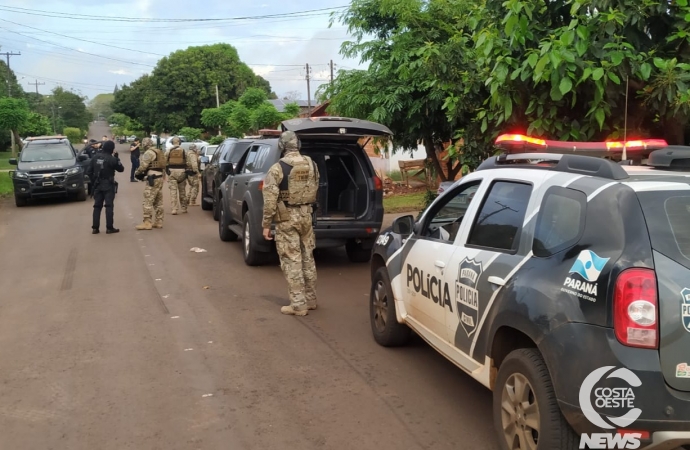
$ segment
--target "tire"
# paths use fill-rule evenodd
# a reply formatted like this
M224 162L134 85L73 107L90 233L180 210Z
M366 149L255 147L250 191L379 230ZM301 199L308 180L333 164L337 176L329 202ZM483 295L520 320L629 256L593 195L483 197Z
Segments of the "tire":
M527 348L513 351L505 359L499 368L493 395L493 417L500 448L505 450L533 448L535 444L537 450L555 449L574 450L579 448L579 439L561 413L546 364L537 349ZM515 381L521 382L525 388L519 398L515 396ZM538 427L536 431L527 424L532 414L538 415L538 419L532 426ZM520 402L521 415L516 415L514 407ZM504 409L503 404L511 405L512 413ZM525 402L531 402L531 405L523 409ZM530 440L530 446L524 444ZM511 401L511 395L516 399ZM532 413L526 411L533 409Z
M220 217L218 193L217 194L217 190L214 186L213 195L213 201L212 205L213 217L214 220L219 221Z
M369 262L371 259L372 249L363 249L362 244L357 242L353 240L351 240L346 243L346 249L347 255L350 261L354 263L362 263Z
M401 324L397 321L395 304L392 293L389 276L386 267L381 267L375 274L372 283L370 294L370 321L373 335L376 342L380 345L387 347L401 346L408 343L411 335L411 330L408 326Z
M87 200L87 193L86 188L82 188L84 189L79 190L76 195L76 201L83 202Z
M28 200L26 197L22 197L15 194L15 203L16 207L23 207L27 205L28 204Z
M244 216L243 221L243 226L242 247L245 264L249 266L258 266L263 264L266 258L265 254L257 250L253 240L252 231L253 224L251 221L248 211Z
M219 232L219 236L221 240L225 242L236 241L238 238L237 234L236 234L228 228L229 224L229 218L225 211L223 206L221 203L220 209Z
M208 203L205 198L202 197L201 202L201 209L205 211L210 211L213 209L213 205Z

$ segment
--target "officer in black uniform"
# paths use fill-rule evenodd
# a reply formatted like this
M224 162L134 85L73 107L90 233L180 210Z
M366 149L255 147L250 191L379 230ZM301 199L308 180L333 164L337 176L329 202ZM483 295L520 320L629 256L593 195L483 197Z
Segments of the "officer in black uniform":
M92 181L93 186L94 208L93 214L92 233L99 234L101 212L104 205L106 210L106 234L118 233L119 229L114 228L114 200L116 191L115 172L124 172L124 167L120 161L117 153L113 154L115 146L114 141L105 141L100 152L95 155L87 169L86 173Z

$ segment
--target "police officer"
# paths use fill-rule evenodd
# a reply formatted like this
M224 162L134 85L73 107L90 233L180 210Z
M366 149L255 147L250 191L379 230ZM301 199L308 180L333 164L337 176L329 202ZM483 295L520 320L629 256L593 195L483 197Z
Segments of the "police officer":
M164 216L163 197L162 190L165 177L165 157L162 151L154 146L152 139L146 137L142 142L144 153L141 159L141 164L135 173L135 178L141 181L147 181L143 196L143 223L134 227L138 230L150 230L153 228L162 228Z
M177 215L179 210L183 213L187 213L186 182L186 172L188 168L187 157L187 153L181 146L181 141L179 137L174 137L172 140L173 147L166 153L166 161L167 171L171 200L172 215Z
M196 200L198 196L199 186L199 158L197 144L191 144L187 153L187 163L188 167L186 180L190 188L189 195L185 197L187 200L187 206L198 206Z
M130 155L131 165L130 182L135 182L139 181L134 178L136 170L140 164L140 145L139 138L135 138L134 142L130 146Z
M308 314L308 310L316 309L316 296L315 289L317 276L313 254L315 243L312 218L313 209L316 202L319 183L319 172L313 161L299 152L300 143L294 132L288 131L282 134L279 140L279 148L284 154L280 161L270 168L264 181L263 193L264 205L262 225L264 239L272 240L270 226L275 221L275 238L282 269L288 284L290 305L281 308L281 314L303 316Z
M113 154L115 146L114 142L110 141L104 141L101 152L97 153L87 168L86 175L88 175L92 183L93 187L94 208L92 226L92 234L99 234L101 212L104 205L106 210L106 234L118 233L119 229L114 228L114 200L116 191L115 172L123 172L124 168L120 161L117 153Z

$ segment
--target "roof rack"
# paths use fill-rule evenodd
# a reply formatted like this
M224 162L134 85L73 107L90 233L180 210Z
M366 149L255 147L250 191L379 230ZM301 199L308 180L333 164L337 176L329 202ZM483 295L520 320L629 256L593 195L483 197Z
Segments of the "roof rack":
M26 141L47 140L62 139L67 139L67 137L63 135L54 135L52 136L39 136L26 138Z
M648 166L660 169L675 170L686 171L690 170L690 147L686 146L669 146L666 148L661 150L657 150L651 153L647 162Z
M486 160L476 169L477 171L498 168L523 168L547 170L591 176L615 180L625 179L629 177L627 172L619 165L608 160L589 156L545 153L525 153L516 155L501 155L492 157Z

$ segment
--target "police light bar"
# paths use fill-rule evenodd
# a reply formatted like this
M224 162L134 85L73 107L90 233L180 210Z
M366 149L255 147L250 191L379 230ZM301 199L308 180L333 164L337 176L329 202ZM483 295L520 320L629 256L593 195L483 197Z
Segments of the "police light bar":
M545 140L517 134L506 134L498 136L494 144L507 153L527 153L536 151L544 153L571 154L578 154L587 156L610 157L621 156L624 151L631 156L637 158L646 158L652 151L664 148L668 146L667 142L662 139L653 139L622 141L585 142Z

